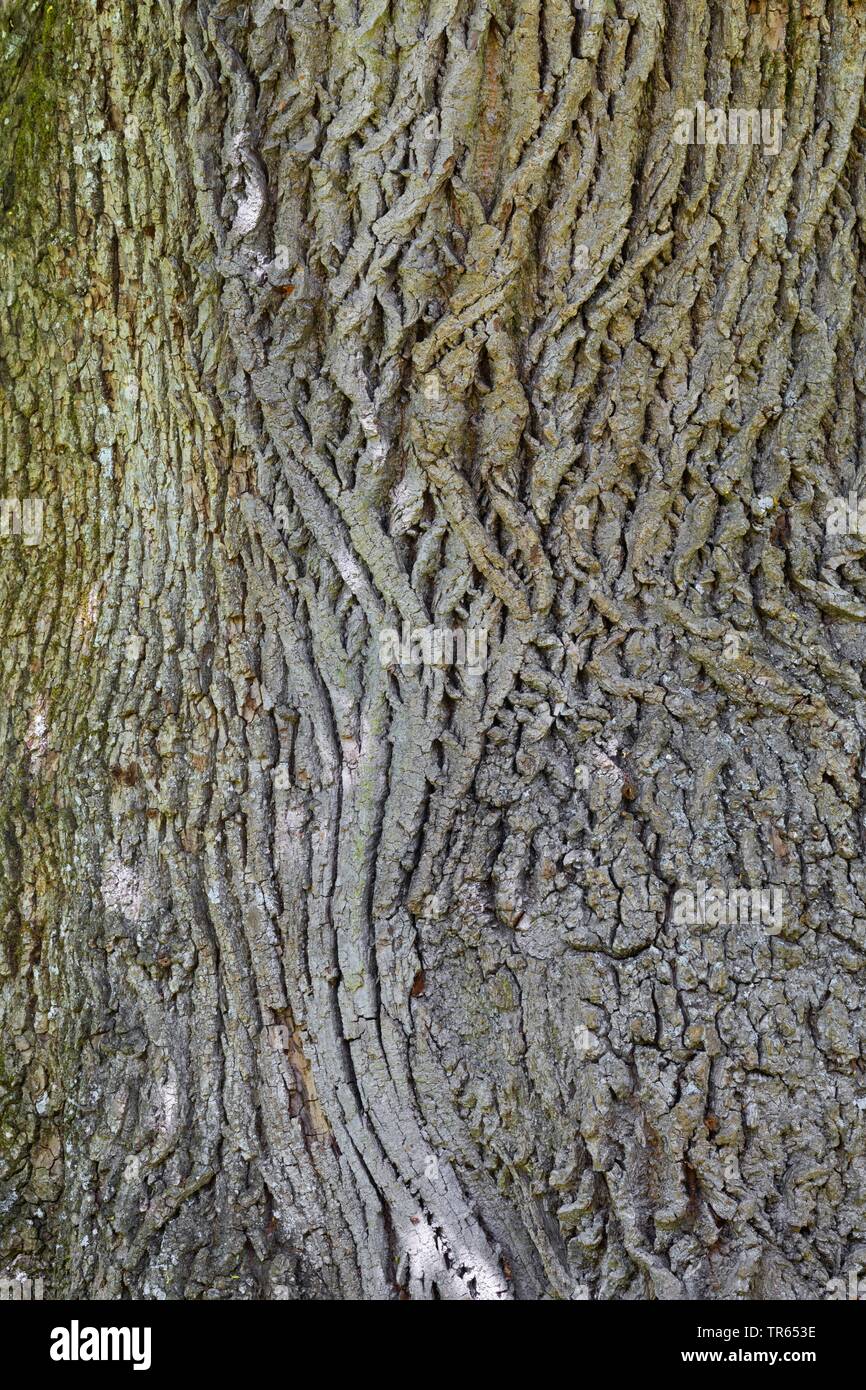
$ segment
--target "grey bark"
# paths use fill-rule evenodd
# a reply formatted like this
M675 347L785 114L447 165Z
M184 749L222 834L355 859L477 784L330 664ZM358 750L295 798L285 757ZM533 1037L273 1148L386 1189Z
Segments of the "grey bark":
M0 9L0 461L3 498L44 500L43 542L0 539L0 1002L0 1272L43 1276L51 1296L126 1298L819 1299L839 1273L866 1265L866 884L863 819L865 570L863 537L828 534L827 506L860 486L866 462L866 9L861 0L589 0L434 0L431 4L205 0L13 0ZM381 633L405 626L486 630L487 671L381 663ZM783 109L782 145L678 145L678 110ZM675 895L701 882L784 894L784 924L679 921Z

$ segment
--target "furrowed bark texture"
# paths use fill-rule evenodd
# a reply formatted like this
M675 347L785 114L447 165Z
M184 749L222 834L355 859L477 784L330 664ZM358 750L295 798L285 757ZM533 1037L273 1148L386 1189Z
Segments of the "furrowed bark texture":
M3 497L44 499L43 542L0 539L2 1020L0 1271L44 1275L51 1296L180 1298L719 1299L822 1297L829 1278L866 1264L866 880L863 817L865 540L827 534L827 504L859 487L866 462L866 6L862 1L570 0L218 0L11 1L0 10L0 448ZM785 891L785 926L682 924L671 907L677 889L701 882ZM379 634L403 626L487 630L487 670L381 664ZM782 144L678 145L676 113L697 105L784 112Z

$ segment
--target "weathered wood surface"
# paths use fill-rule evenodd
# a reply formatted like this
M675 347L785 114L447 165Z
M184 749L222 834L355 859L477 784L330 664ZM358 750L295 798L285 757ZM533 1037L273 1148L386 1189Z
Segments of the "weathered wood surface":
M11 1L0 8L0 496L44 499L42 543L0 539L0 1269L44 1277L52 1296L214 1298L819 1298L836 1275L866 1265L866 879L863 813L865 538L828 530L827 507L861 488L866 459L866 5L860 0L589 0L448 0L357 3L208 0ZM487 669L383 666L381 635L404 627L485 631ZM784 112L780 142L681 144L676 123L698 107ZM690 922L672 903L704 883L783 894L784 921Z

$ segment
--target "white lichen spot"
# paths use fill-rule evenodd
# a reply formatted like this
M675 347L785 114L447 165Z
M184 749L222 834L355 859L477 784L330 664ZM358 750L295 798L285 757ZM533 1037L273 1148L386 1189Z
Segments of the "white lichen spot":
M37 762L44 757L48 750L49 745L47 711L47 700L44 694L40 693L36 698L24 738L24 743L30 754L33 761Z
M116 849L112 847L107 853L103 862L100 890L103 901L107 910L119 911L127 918L133 921L139 921L143 896L141 876L134 868L123 863Z

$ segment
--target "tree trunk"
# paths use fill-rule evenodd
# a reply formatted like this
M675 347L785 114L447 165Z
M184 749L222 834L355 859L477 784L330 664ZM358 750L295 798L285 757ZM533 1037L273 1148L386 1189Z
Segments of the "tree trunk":
M95 1298L818 1299L836 1276L866 1264L866 877L863 816L866 525L828 523L866 470L866 6L859 0L442 0L425 4L328 0L10 0L0 12L0 437L6 522L0 552L2 635L0 1273L43 1276L50 1296Z

